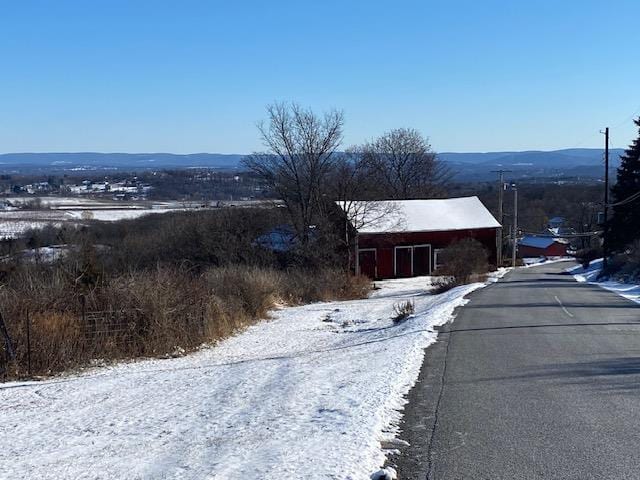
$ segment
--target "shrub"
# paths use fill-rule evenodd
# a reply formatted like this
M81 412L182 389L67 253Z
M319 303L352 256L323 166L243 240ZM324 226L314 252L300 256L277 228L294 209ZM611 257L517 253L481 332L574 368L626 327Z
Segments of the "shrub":
M44 375L87 364L96 358L111 359L169 355L226 337L266 316L278 304L293 305L317 301L362 298L370 291L371 283L366 277L347 274L330 236L322 237L319 232L314 241L326 243L326 257L319 253L310 258L308 252L274 252L256 245L256 239L282 223L284 215L279 209L221 209L168 213L115 222L86 222L81 226L49 227L41 231L32 231L26 239L0 243L0 254L10 255L27 248L35 248L47 245L66 245L65 255L55 260L32 263L17 256L0 264L0 308L16 347L17 357L12 376L24 375L26 368L26 345L25 318L31 317L32 373ZM0 372L3 358L0 344Z
M363 298L369 290L370 282L364 277L355 277L338 270L306 271L302 270L280 271L274 269L244 266L214 267L202 272L184 267L161 267L151 270L130 272L112 276L98 276L95 283L86 286L77 282L76 271L64 262L52 265L20 264L0 290L0 306L17 354L17 359L10 372L13 377L26 376L27 370L26 317L30 318L31 358L32 374L47 375L90 363L95 359L108 360L149 356L166 356L178 351L190 351L205 343L216 342L265 317L277 303L296 304L321 300Z
M576 258L583 267L586 268L588 267L590 262L603 256L603 251L601 245L596 247L591 247L579 250L576 254Z
M445 275L453 277L456 284L464 284L470 281L472 274L486 273L488 270L488 252L481 243L474 239L467 238L454 242L442 251L441 256L443 266L440 272Z
M415 313L415 305L412 300L408 300L403 302L394 304L394 313L393 322L397 324L403 321Z
M454 277L440 277L433 280L432 285L431 294L440 294L445 292L457 286L458 285Z
M622 282L630 282L634 283L640 280L640 240L638 240L627 246L624 252L618 253L609 259L607 271L602 273L603 275L613 277Z

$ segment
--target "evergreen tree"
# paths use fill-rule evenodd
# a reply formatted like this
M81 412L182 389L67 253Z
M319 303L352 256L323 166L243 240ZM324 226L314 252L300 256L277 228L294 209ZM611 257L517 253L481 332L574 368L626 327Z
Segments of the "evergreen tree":
M613 215L607 226L609 233L610 246L613 251L621 251L629 244L635 240L640 239L640 197L627 203L613 207ZM633 122L639 127L639 135L627 149L621 159L621 164L617 171L617 184L611 189L612 197L611 202L615 204L626 200L633 195L640 192L640 117Z

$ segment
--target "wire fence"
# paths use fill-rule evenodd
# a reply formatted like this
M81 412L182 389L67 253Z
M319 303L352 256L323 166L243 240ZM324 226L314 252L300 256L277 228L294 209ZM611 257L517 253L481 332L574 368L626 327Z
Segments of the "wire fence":
M80 324L80 331L85 344L86 351L90 353L116 348L131 350L135 346L142 342L144 327L139 312L135 310L115 309L113 310L91 311L83 312Z
M11 362L15 362L15 350L5 322L1 312L0 313L0 376L6 376Z
M142 355L152 350L155 332L153 318L140 309L114 307L101 310L89 310L84 297L80 297L80 305L72 310L62 310L53 315L57 315L55 328L46 328L52 321L52 312L24 311L17 317L5 320L0 311L0 379L27 377L32 377L34 373L45 373L58 370L60 364L78 365L97 359L109 359ZM189 315L182 317L180 327L198 337L204 336L206 329L204 303L198 303ZM163 331L162 333L172 335L180 333Z

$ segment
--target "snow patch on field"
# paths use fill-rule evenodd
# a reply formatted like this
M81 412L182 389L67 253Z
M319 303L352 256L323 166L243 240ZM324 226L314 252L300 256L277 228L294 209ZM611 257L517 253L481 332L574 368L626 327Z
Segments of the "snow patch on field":
M145 215L179 211L176 209L157 209L153 208L139 209L130 208L126 209L117 209L77 210L67 210L66 212L75 219L82 219L88 214L89 219L100 221L115 221L139 218Z
M609 279L597 280L602 268L603 259L597 259L590 262L586 269L581 265L565 270L569 273L573 275L578 282L585 282L592 283L614 292L624 297L637 303L640 303L640 285L638 284L617 282Z
M318 303L300 307L282 308L268 320L218 344L183 358L130 362L41 382L0 384L0 478L82 479L251 479L266 478L301 479L366 479L385 463L386 453L380 444L393 445L406 395L418 377L426 347L436 340L435 327L451 320L455 308L466 303L464 296L486 284L479 283L458 287L439 295L428 294L428 277L381 282L368 300ZM415 313L399 325L392 322L394 304L408 299L415 303Z

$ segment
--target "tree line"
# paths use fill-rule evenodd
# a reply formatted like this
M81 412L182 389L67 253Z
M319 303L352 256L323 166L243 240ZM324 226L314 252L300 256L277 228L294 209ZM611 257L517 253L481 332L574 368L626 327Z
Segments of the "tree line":
M267 119L258 124L260 136L265 148L245 158L244 165L263 180L268 188L283 202L301 245L307 247L327 223L337 202L364 202L374 200L432 198L446 195L444 187L450 175L447 169L437 158L427 138L415 129L407 128L393 129L363 144L344 148L344 113L338 110L331 110L320 115L295 103L277 103L267 107Z
M604 228L610 250L614 257L610 267L611 272L620 272L635 279L640 278L640 117L634 120L634 124L638 127L638 137L634 139L621 157L621 162L617 172L616 184L611 188L611 200L609 206L612 210L613 215Z

